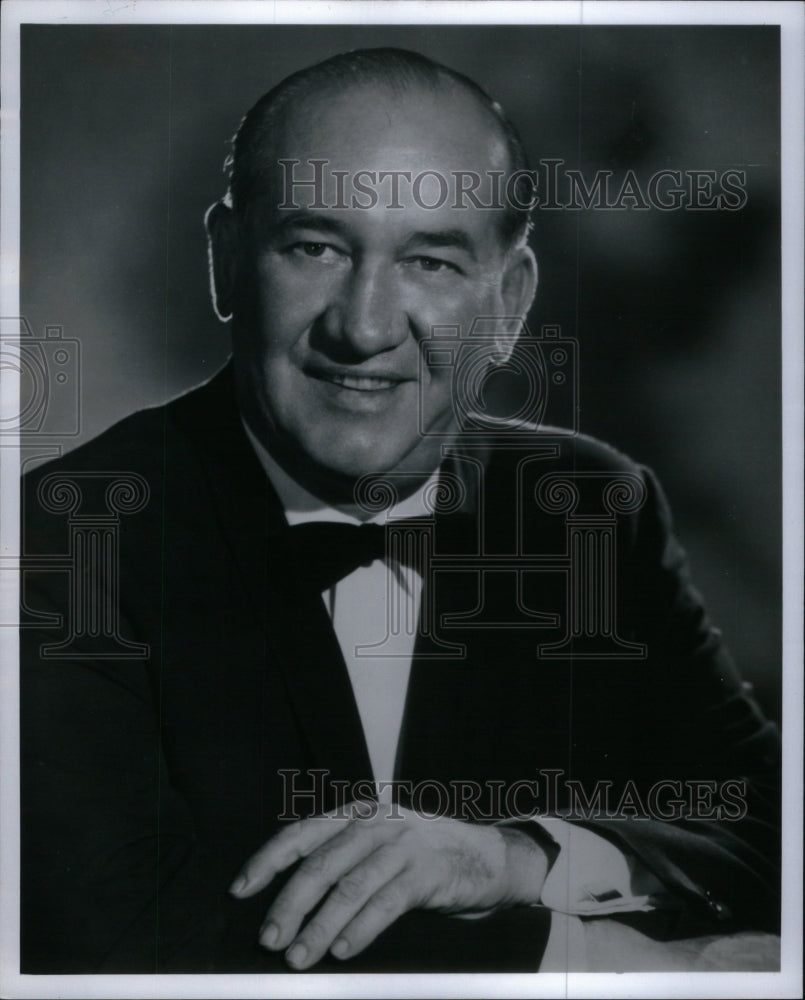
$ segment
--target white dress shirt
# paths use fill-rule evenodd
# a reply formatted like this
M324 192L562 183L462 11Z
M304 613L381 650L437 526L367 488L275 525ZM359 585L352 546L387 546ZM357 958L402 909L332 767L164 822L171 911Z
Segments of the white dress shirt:
M379 559L354 571L322 594L348 670L381 803L389 802L416 635L422 584L421 575L411 567ZM584 930L579 918L655 909L655 900L665 892L661 883L636 860L590 830L556 817L533 818L560 848L544 884L540 903L553 911L551 932L539 971L584 971ZM258 457L282 503L290 526L310 522L375 523L430 514L422 496L438 477L438 469L418 491L393 507L368 517L356 507L332 507L303 488L279 466L244 422L245 429ZM604 894L607 902L595 901Z
M422 582L420 573L408 565L377 559L368 566L361 566L321 594L329 615L346 664L363 729L373 773L382 801L390 802L396 757L417 631ZM422 496L438 477L438 471L415 493L391 508L370 516L358 517L358 509L331 507L308 492L287 474L259 443L247 427L249 436L283 506L288 524L295 525L312 522L378 523L430 514Z

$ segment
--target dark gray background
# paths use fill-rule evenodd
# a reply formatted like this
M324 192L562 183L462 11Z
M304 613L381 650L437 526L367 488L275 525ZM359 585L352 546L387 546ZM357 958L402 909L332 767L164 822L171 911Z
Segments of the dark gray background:
M228 140L248 106L287 73L338 51L361 46L398 45L417 50L472 76L500 100L520 129L533 161L560 157L589 176L602 167L620 177L631 167L644 182L656 169L746 169L748 204L739 212L539 212L533 241L541 267L541 286L530 324L555 323L580 342L581 430L607 440L657 471L666 487L698 582L741 667L774 715L779 715L781 594L779 36L775 27L657 27L41 26L22 29L21 309L37 335L54 323L82 344L81 434L67 446L86 440L132 410L159 402L214 373L228 355L228 336L209 307L203 213L224 190L222 167Z

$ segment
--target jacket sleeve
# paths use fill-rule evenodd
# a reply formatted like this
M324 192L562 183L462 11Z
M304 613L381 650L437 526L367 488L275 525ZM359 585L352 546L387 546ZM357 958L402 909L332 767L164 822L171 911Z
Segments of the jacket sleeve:
M39 652L46 635L37 629L24 629L21 644L21 916L23 971L48 972L111 971L122 972L168 970L187 955L203 956L201 970L214 957L214 944L226 921L226 898L217 899L206 889L191 816L172 788L160 748L158 719L144 666L138 662L46 659Z
M679 936L753 928L774 932L779 928L780 861L780 738L776 726L766 719L752 695L752 686L741 680L716 630L709 622L700 596L691 583L686 557L674 535L668 504L652 472L642 469L648 495L631 537L631 568L625 581L629 615L650 653L642 718L631 723L642 734L639 744L632 744L635 795L619 815L577 819L636 859L684 904L672 920L655 921L658 935Z

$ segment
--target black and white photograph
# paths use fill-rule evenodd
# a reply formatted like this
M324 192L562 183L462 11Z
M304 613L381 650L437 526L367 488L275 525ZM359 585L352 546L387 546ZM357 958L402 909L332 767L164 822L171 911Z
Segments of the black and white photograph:
M0 993L8 997L383 996L798 996L802 972L802 208L804 7L784 4L41 2L7 2L2 23L2 341L0 345L2 812Z

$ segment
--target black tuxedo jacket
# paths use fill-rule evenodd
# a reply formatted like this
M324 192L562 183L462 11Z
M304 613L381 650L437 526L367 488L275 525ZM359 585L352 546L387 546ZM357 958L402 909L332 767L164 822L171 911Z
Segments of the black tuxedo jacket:
M226 889L245 860L280 827L290 779L300 789L322 780L326 798L302 800L302 811L334 805L331 789L372 775L346 667L320 596L299 566L279 557L275 542L285 516L243 431L228 367L206 385L165 406L136 414L61 460L24 479L25 627L22 634L22 944L23 972L281 971L284 964L255 943L273 888L247 902L230 899ZM683 935L748 927L774 929L778 916L777 735L740 682L692 587L662 494L649 472L591 438L540 434L512 450L471 439L445 463L466 487L461 520L436 515L436 551L449 558L429 586L435 618L475 611L474 627L452 626L439 637L464 646L461 657L440 658L433 637L420 636L412 668L395 777L421 789L472 781L479 790L469 817L484 821L515 810L501 792L548 769L560 773L555 809L567 806L566 781L578 781L588 796L598 782L611 782L615 803L628 781L643 795L658 781L746 781L746 816L663 820L632 812L575 816L635 855L669 887L680 911L656 933ZM644 657L554 658L537 647L566 639L573 585L562 568L568 545L567 511L535 499L546 474L574 475L583 495L575 514L583 518L586 487L602 487L612 475L638 476L646 493L641 509L614 517L611 537L618 636L646 648ZM542 907L520 907L474 922L425 913L407 915L347 970L537 969L549 919ZM75 524L107 509L109 473L138 473L150 491L142 510L119 516L119 573L108 572L105 599L120 609L120 640L147 646L138 657L97 657L99 627L85 620L68 653L42 655L68 631L70 587L78 584L57 557L76 554ZM481 536L484 553L545 557L548 567L522 575L518 594L510 564L457 559L477 552ZM80 483L81 505L54 503L55 475ZM533 629L535 611L554 616Z

